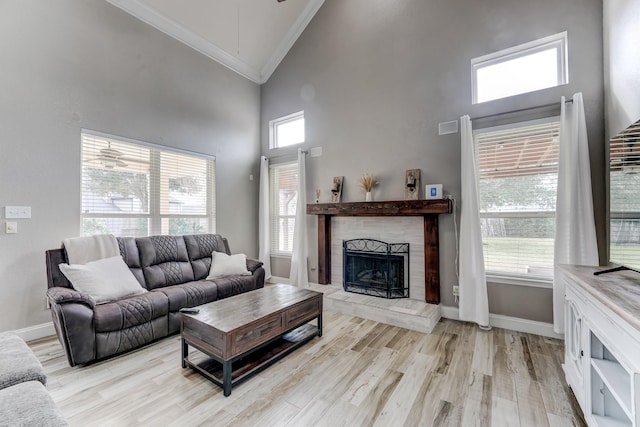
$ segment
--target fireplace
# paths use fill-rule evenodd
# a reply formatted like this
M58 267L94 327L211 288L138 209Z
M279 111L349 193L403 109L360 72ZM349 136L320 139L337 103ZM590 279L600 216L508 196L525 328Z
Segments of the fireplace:
M424 294L419 297L432 304L440 304L439 244L438 215L443 214L451 214L453 210L453 201L449 199L435 199L431 200L413 200L370 202L331 203L307 204L307 215L317 215L318 243L318 284L331 284L332 218L337 217L422 217L423 231L422 235L424 244L423 264L424 284ZM335 249L340 252L341 244ZM336 259L344 259L339 254ZM337 283L344 281L342 277ZM340 272L344 272L341 267Z
M386 298L409 298L409 243L388 243L373 239L353 239L343 241L343 286L345 291Z

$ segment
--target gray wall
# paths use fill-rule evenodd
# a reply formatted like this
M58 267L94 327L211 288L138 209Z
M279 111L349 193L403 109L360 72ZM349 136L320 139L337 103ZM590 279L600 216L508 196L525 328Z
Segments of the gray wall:
M437 136L438 123L456 119L465 114L475 117L558 102L562 94L568 97L579 91L583 92L588 125L597 231L604 260L605 224L602 23L602 0L475 1L403 0L327 0L268 82L262 86L262 154L270 156L289 156L293 150L268 150L268 120L305 109L307 147L323 146L323 156L307 159L307 200L314 200L314 188L322 189L325 202L332 176L345 176L344 201L362 201L363 195L356 185L357 178L364 172L374 173L381 183L373 193L377 200L403 199L403 178L406 169L421 168L424 183L442 183L445 191L458 199L460 194L460 134ZM471 105L470 58L568 30L570 84L477 105ZM490 284L490 312L548 322L552 321L551 291L503 285ZM454 306L452 287L457 281L455 271L455 240L453 215L442 215L441 220L441 294L444 305ZM310 269L317 268L316 218L308 217ZM284 268L273 275L288 276L288 269ZM317 280L317 273L311 270L310 279Z
M260 110L260 87L102 0L75 0L37 1L9 0L0 3L0 72L1 80L0 115L0 205L28 205L32 207L32 220L19 220L19 234L4 234L4 220L0 234L0 330L19 329L52 321L44 303L46 287L44 249L59 247L62 239L79 234L80 188L80 129L86 128L217 156L217 231L229 237L232 250L257 257L257 181L249 182L249 173L258 174Z
M640 50L637 45L640 40L640 0L604 0L604 55L606 114L607 135L611 137L632 123L640 119Z

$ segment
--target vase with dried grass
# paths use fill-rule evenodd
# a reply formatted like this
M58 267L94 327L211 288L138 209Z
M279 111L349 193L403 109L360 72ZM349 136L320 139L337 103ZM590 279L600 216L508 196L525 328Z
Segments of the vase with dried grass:
M360 177L358 184L365 192L365 201L372 201L372 192L371 194L373 188L377 183L374 176L370 174L366 173Z

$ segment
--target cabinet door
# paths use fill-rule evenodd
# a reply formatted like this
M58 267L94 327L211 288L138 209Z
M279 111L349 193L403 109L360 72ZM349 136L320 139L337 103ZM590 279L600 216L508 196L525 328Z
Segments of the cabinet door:
M565 304L565 370L567 381L571 387L577 399L583 408L584 398L584 379L583 358L584 354L583 347L583 321L582 316L575 302L571 299L567 298Z

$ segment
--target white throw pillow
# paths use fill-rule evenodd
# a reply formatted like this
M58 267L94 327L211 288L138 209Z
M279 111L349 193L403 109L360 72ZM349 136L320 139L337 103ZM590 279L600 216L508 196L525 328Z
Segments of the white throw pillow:
M98 303L106 302L147 292L136 279L125 263L121 256L117 256L89 262L83 265L73 264L69 265L64 263L59 265L60 269L70 282L75 290L89 295Z
M209 274L206 279L208 280L220 277L234 275L251 275L251 272L247 271L246 260L246 254L241 254L227 255L226 253L213 251L212 256L212 261Z

